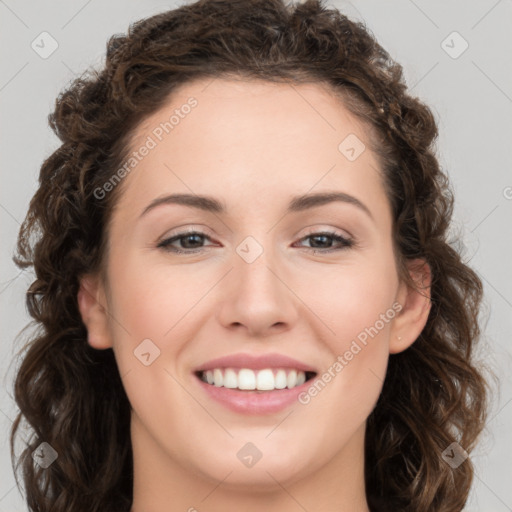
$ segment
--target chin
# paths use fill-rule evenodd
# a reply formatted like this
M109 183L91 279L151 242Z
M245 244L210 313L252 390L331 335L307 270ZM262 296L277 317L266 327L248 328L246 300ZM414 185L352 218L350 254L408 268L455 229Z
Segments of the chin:
M194 460L195 472L203 474L206 479L222 483L223 488L230 488L241 491L253 491L257 488L258 492L275 491L281 485L292 484L306 477L316 470L316 464L311 463L312 458L302 450L298 450L297 446L309 446L299 442L290 443L294 446L287 447L281 443L272 443L268 440L259 444L261 448L257 448L258 442L243 441L230 439L231 449L210 451L207 456ZM317 459L317 464L321 463Z

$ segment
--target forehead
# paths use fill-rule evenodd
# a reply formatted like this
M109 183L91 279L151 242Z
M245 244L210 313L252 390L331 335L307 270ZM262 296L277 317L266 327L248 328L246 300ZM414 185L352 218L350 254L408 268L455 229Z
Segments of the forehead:
M183 84L173 91L162 108L144 120L133 132L132 146L143 140L148 133L153 133L159 143L172 132L174 137L192 135L183 127L195 128L202 127L201 132L194 133L195 137L201 138L201 144L206 142L204 135L215 144L226 139L243 139L246 146L253 140L255 144L261 142L263 135L279 135L278 143L293 143L294 136L305 135L313 142L317 139L322 139L337 146L336 142L349 129L356 131L361 138L365 138L365 126L346 109L341 100L329 86L321 82L296 84L288 83L277 83L260 80L225 79L214 78L197 80ZM256 126L260 130L251 134L251 138L247 140L248 130Z
M369 148L368 134L364 125L350 113L329 87L321 83L294 84L230 79L209 78L186 83L176 89L161 108L142 122L134 131L129 149L139 154L144 146L150 147L137 162L123 184L123 200L140 209L144 203L165 192L209 193L213 190L221 196L235 198L241 204L245 198L252 203L270 201L284 194L288 196L305 193L314 188L350 189L354 194L365 195L370 201L383 192L377 160Z

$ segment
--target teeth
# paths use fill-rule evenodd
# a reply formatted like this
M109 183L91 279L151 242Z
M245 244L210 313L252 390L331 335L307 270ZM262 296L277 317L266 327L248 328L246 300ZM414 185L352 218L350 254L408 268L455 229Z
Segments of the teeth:
M256 376L253 370L247 369L241 369L238 374L238 388L244 390L252 390L256 389Z
M273 371L269 369L258 371L256 383L256 388L259 390L271 390L275 389L275 379L273 373Z
M287 386L288 388L292 388L296 386L297 382L297 373L295 370L291 370L288 375L287 378Z
M293 369L291 370L280 369L276 370L272 369L264 369L257 371L249 369L241 369L237 370L232 368L222 369L218 368L202 372L201 379L209 384L219 387L223 387L232 389L270 391L276 389L292 388L302 385L306 380L306 376L305 372Z
M278 370L275 377L275 388L278 389L283 389L287 387L287 379L286 372L283 370Z
M235 372L231 369L227 369L224 374L224 377L223 386L227 388L237 388L238 384L237 376Z

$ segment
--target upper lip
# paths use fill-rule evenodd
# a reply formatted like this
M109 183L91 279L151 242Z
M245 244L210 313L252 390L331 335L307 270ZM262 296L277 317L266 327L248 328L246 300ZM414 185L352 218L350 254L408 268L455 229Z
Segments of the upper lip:
M300 361L285 355L275 353L271 353L259 355L253 355L245 353L239 353L221 357L208 361L197 367L194 371L197 372L211 370L217 368L244 368L256 370L271 368L291 368L303 371L317 373L314 368Z

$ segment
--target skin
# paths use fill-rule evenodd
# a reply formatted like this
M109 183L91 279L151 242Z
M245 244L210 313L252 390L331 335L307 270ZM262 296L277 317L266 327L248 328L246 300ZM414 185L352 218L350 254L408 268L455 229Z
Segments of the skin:
M192 96L199 102L122 181L122 193L111 220L105 282L94 274L82 277L78 301L91 346L97 349L113 348L132 411L131 434L134 457L134 512L168 512L171 503L174 510L221 512L232 510L282 512L302 510L368 512L364 483L364 439L366 422L381 392L390 354L406 350L421 333L430 311L428 265L418 270L420 261L411 262L411 275L426 284L422 294L399 281L392 244L392 217L375 156L369 151L366 130L322 84L291 85L228 79L189 82L176 91L165 106L137 127L131 148L138 149L154 129ZM208 399L193 375L193 368L213 358L240 352L256 354L275 352L294 357L324 372L349 349L353 340L396 303L402 308L307 405L297 403L278 413L255 416L236 413ZM292 195L339 190L355 197L367 206L372 217L351 203L333 202L300 212L284 214ZM177 204L161 205L139 217L150 202L171 192L213 196L225 204L228 213L216 214ZM178 255L157 246L159 242L191 227L210 236L187 246L187 239L176 240L172 246L191 253ZM356 134L367 148L355 161L349 161L337 148L348 134ZM250 235L264 250L252 264L241 258L235 249ZM161 353L148 367L134 356L134 350L149 337ZM305 237L328 230L354 239L357 245L328 253L320 252L340 246L335 240ZM263 454L251 469L242 464L236 454L249 441Z

